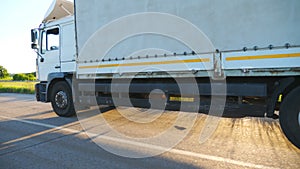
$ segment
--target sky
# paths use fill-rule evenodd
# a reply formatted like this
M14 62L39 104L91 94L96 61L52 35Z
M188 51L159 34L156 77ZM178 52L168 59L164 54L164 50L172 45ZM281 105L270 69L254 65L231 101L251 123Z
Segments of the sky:
M36 66L35 64L37 55L35 53L31 48L31 39L30 30L33 28L37 28L42 21L46 12L51 4L53 0L6 0L1 2L0 9L0 18L1 22L0 31L0 65L5 67L9 73L28 73L36 71Z

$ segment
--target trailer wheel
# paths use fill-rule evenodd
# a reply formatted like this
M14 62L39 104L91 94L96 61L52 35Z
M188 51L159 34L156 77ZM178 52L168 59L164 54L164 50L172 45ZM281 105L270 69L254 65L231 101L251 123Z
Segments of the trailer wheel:
M67 117L73 116L75 115L75 111L73 102L72 97L72 93L71 89L67 83L68 82L63 81L59 81L53 85L50 95L51 104L53 108L53 109L58 116Z
M298 88L293 89L284 99L281 105L280 110L280 124L283 131L286 136L296 147L300 148L300 87L296 87Z

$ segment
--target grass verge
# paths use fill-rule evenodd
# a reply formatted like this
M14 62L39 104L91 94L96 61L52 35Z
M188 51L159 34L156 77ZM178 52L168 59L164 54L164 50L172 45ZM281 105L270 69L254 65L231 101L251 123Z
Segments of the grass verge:
M23 82L9 81L3 81L1 82L0 83L0 93L15 93L30 94L34 94L35 92L35 84L38 82L32 82L28 81Z

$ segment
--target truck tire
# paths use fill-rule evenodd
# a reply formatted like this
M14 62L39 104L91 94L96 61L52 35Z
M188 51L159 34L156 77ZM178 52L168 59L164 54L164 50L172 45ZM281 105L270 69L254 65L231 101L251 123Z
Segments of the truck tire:
M65 117L70 117L75 115L76 114L72 98L72 92L70 87L67 82L63 81L59 81L54 84L51 91L50 92L50 98L53 109L58 116Z
M287 95L284 99L280 107L280 112L279 116L280 123L282 130L286 136L296 147L300 148L300 87L297 87L287 94Z

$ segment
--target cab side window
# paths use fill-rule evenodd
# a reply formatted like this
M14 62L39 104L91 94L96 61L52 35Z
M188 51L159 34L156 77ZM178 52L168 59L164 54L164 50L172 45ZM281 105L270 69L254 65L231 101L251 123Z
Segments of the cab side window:
M51 51L60 49L59 48L59 28L53 28L55 29L50 29L46 31L43 31L42 34L42 44L41 53L45 54L44 53L47 51Z

